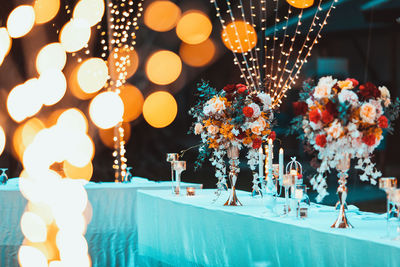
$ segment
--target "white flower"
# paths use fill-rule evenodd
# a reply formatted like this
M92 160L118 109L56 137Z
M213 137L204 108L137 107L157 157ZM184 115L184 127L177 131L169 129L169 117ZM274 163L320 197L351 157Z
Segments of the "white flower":
M313 106L314 106L314 101L310 98L309 97L306 101L307 104L309 108Z
M323 85L318 85L314 90L314 97L319 99L324 98L329 98L331 95L331 89L333 88L326 84L321 84Z
M220 97L216 96L215 95L212 99L208 100L206 104L203 109L204 114L206 115L218 113L218 114L222 114L222 113L226 108L225 103Z
M375 107L376 111L376 118L379 118L382 114L383 116L383 108L380 101L374 100L370 100L369 103L370 103Z
M343 128L340 122L336 119L327 130L327 133L334 138L337 139L341 136L343 132Z
M209 126L208 126L207 130L209 134L214 135L216 135L219 131L219 127L217 126L211 125Z
M235 134L233 135L237 136L241 133L240 132L238 129L234 128L231 130L232 134Z
M264 128L262 124L259 120L257 120L255 121L250 124L250 128L252 132L253 133L257 135L261 135L261 131L262 132Z
M321 129L323 125L321 124L323 123L319 122L316 124L314 122L310 122L310 124L309 124L312 129L315 130Z
M341 103L347 102L346 101L350 103L350 104L354 106L357 105L359 99L357 95L357 94L350 90L343 90L339 93L338 98Z
M252 103L247 106L251 107L253 110L253 116L251 117L256 118L257 118L261 115L261 111L259 106L257 105L258 104Z
M196 123L195 126L194 131L195 129L195 135L197 135L203 132L203 127L201 123Z
M390 98L390 92L386 86L380 86L379 89L381 94L381 98L385 99Z
M376 109L374 105L370 103L366 103L362 105L360 111L360 116L364 122L372 124L374 123L377 113Z
M260 93L259 92L258 97L261 101L263 105L263 111L265 111L269 109L270 109L270 108L272 104L271 98L269 94L264 93Z
M331 88L337 83L337 79L333 79L332 76L328 76L320 78L319 83L318 81L318 86L322 85L326 85Z

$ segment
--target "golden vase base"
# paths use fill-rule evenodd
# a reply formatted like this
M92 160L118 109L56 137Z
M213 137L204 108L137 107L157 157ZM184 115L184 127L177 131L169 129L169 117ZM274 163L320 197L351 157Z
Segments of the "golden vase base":
M332 228L338 228L343 229L354 228L348 220L345 213L344 205L341 205L338 218L337 218L335 222L331 227Z
M229 197L227 201L225 202L224 206L242 206L242 204L238 199L236 194L235 187L232 187L232 192Z

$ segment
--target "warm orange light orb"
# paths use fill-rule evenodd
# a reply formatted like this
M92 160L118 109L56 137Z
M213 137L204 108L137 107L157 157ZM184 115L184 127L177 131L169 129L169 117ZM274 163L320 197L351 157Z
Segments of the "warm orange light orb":
M103 88L107 81L108 77L108 68L106 63L100 58L90 58L82 63L78 70L77 77L78 83L80 87L84 92L89 94L97 92Z
M50 69L55 69L60 71L64 68L67 59L64 47L59 43L52 43L43 47L39 52L36 59L36 68L38 73L40 74L44 71Z
M7 22L7 28L9 35L13 38L19 38L24 36L28 33L30 32L34 25L35 21L35 13L33 7L29 5L20 5L13 10L8 17Z
M79 65L75 67L71 73L68 79L68 90L77 98L83 100L87 100L92 98L97 94L95 93L89 94L83 91L79 85L77 77L78 76L78 72L80 65Z
M36 267L47 267L48 263L46 257L39 249L32 247L23 245L19 248L18 255L18 261L21 267L31 267L35 266Z
M146 74L150 81L156 84L162 85L166 85L171 83L175 81L179 76L181 72L182 68L182 64L181 60L178 55L170 51L165 50L161 50L151 55L147 62L146 67Z
M27 239L32 242L43 242L46 240L47 236L47 230L45 221L38 215L32 212L24 212L24 213L21 218L21 228L22 232Z
M71 164L67 161L64 161L63 165L63 169L66 177L72 179L81 179L89 181L91 179L93 172L93 166L91 162L90 162L86 165L82 167L77 167Z
M109 91L107 92L101 93L94 98L91 102L89 108L89 112L91 119L96 126L103 129L107 129L113 127L122 121L123 116L124 112L124 106L123 102L118 94L114 92Z
M13 138L13 150L18 158L22 160L23 152L24 154L25 150L33 141L38 132L45 128L44 124L37 118L33 118L31 119L30 119L22 125L19 126L14 133Z
M88 122L83 112L76 108L72 108L65 111L58 117L57 121L57 125L65 130L79 132L83 134L87 133L88 129Z
M183 15L179 21L176 28L176 32L179 38L184 42L190 44L198 44L204 42L208 38L212 31L212 25L208 17L203 13L199 11L195 10L190 10Z
M178 21L181 15L181 10L177 5L170 1L155 1L150 4L146 9L144 15L144 22L146 26L155 31L161 32L165 32L170 30L174 28Z
M181 44L179 52L182 59L187 65L194 67L201 67L206 65L210 63L213 58L214 58L216 50L215 45L212 40L208 39L204 42L196 45L191 45L184 43Z
M109 128L111 129L99 129L99 135L101 140L103 144L111 149L114 149L114 139L115 135L114 132L114 128ZM131 133L131 127L129 123L128 122L124 122L123 124L122 122L122 127L124 130L124 136L123 140L126 142L130 139Z
M122 100L124 103L124 110L123 121L126 122L132 121L136 119L141 115L143 106L144 100L143 94L141 92L138 88L134 86L129 84L125 84L119 88L120 90L120 96Z
M94 153L94 146L93 142L90 137L84 134L80 133L68 132L68 140L70 140L68 144L65 148L66 150L65 157L68 162L74 166L81 168L85 167L93 159Z
M170 93L164 91L161 91L150 94L146 99L143 106L143 115L146 121L152 126L156 128L162 128L167 126L171 124L174 120L177 114L178 109L177 107L177 103L175 99Z
M236 21L228 24L222 32L222 40L225 46L229 49L236 53L241 53L246 52L252 49L256 46L257 42L257 36L256 32L252 26L248 23L243 21Z
M60 6L60 0L37 0L34 2L35 20L36 24L42 24L48 22L54 18L57 14L59 10Z
M11 40L11 39L6 28L2 27L1 29L0 27L0 65L2 64L5 57L6 57L10 50L12 41Z
M115 48L111 53L108 59L110 63L110 70L109 70L111 78L114 80L122 79L126 79L132 76L136 71L139 65L139 58L137 53L133 47L123 47L121 48Z
M88 42L90 38L91 32L89 23L83 19L72 19L64 25L59 36L60 42L64 47L67 52L75 52L81 50Z
M6 136L3 128L0 125L0 156L4 150L6 142Z
M302 9L307 8L312 6L314 2L314 0L286 0L290 5L296 8Z
M67 84L66 79L64 75L60 70L52 69L48 69L41 74L39 78L40 90L40 95L42 99L42 103L47 106L51 106L59 102L64 96L66 92Z
M73 16L75 18L85 19L89 24L90 26L94 26L95 25L102 20L103 14L104 16L105 7L104 0L80 0L76 5L74 9Z

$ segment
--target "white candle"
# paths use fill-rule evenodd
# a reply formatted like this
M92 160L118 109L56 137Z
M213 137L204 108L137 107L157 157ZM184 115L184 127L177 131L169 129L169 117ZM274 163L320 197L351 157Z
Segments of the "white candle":
M279 178L282 182L283 176L284 160L284 152L283 148L280 148L279 155Z
M259 149L259 179L261 180L263 176L263 156L262 145Z
M273 143L272 139L269 139L268 144L269 142L268 149L268 171L271 172L272 170L272 166L273 162L272 158L273 152Z

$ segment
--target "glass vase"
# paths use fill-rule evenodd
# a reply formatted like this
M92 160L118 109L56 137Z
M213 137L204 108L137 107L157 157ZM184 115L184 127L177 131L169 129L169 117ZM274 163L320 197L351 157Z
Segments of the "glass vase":
M236 194L235 187L237 180L239 166L239 150L237 146L229 146L227 153L229 160L230 165L229 166L229 178L231 186L231 190L230 191L228 200L225 202L224 206L238 206L238 205L242 206L241 202L238 199Z
M7 184L8 178L7 173L6 175L6 171L9 169L7 168L0 168L1 173L0 176L0 184L5 184L3 185Z

